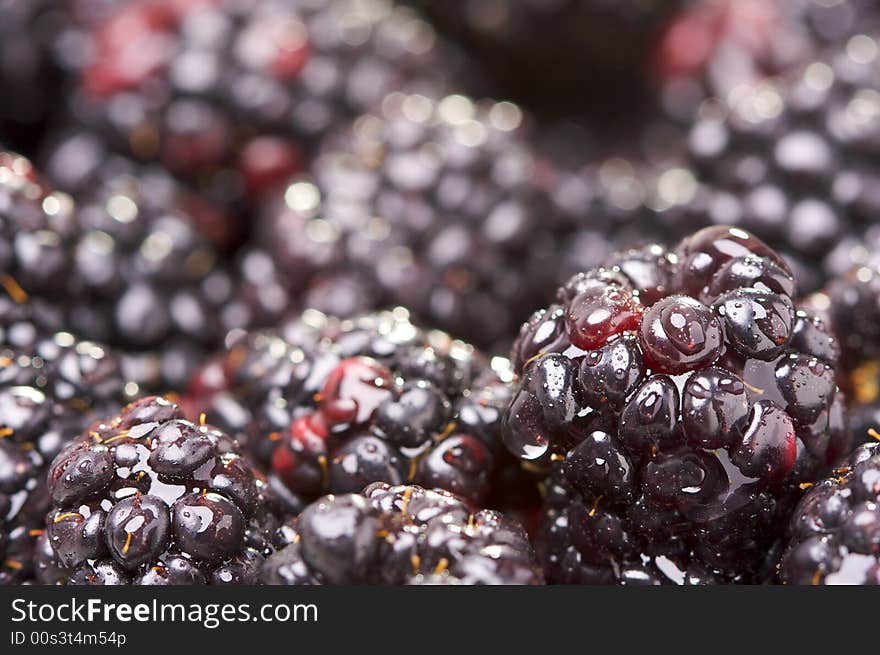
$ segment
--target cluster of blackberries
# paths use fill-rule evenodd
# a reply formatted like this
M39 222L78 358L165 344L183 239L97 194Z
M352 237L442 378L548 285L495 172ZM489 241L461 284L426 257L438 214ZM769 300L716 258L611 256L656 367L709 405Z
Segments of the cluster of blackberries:
M292 585L309 584L509 584L528 585L543 584L543 577L533 558L527 535L518 523L490 510L472 511L467 504L448 492L428 490L415 486L373 483L360 494L329 495L318 500L304 510L292 525L293 542L267 560L263 569L263 581L268 584Z
M879 582L878 448L880 430L880 88L880 10L869 0L468 0L457 5L406 0L0 0L0 342L0 584L714 584Z

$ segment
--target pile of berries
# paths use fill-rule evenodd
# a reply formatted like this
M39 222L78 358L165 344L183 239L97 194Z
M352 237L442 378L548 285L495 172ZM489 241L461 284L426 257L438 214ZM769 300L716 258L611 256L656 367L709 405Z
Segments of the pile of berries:
M456 4L402 0L0 0L0 397L0 584L92 585L787 584L880 583L880 212L880 7L868 0L469 0Z

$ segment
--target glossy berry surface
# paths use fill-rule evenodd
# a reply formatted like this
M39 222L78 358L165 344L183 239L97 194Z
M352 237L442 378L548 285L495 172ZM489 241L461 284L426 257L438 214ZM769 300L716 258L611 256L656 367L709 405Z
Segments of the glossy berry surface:
M514 463L503 447L500 436L501 417L509 396L506 384L512 376L508 361L501 358L487 359L473 347L442 332L425 330L411 323L405 310L399 309L342 320L308 311L278 332L245 335L196 375L186 403L237 437L258 462L263 463L300 503L325 494L359 492L370 483L411 484L443 489L474 502L492 501L504 507L504 493L495 493L494 478Z
M525 531L516 521L492 510L476 510L450 493L413 486L376 483L366 488L362 494L325 495L306 507L293 524L294 535L292 543L269 558L262 568L262 582L273 585L328 584L477 584L506 584L529 585L542 584L543 580Z
M184 420L180 407L162 397L147 397L126 406L113 420L93 423L79 438L59 453L48 469L47 484L51 505L45 527L57 567L48 569L66 584L200 584L255 583L263 559L282 543L277 502L264 480L238 452L236 441L214 428Z
M558 293L559 304L539 312L524 325L512 353L519 375L504 422L503 439L512 453L546 470L544 520L536 540L549 581L570 583L753 582L767 578L767 554L782 538L780 525L800 494L799 484L811 482L848 450L850 439L844 415L844 398L835 381L838 348L818 319L796 308L790 296L795 284L784 261L758 238L736 228L707 228L685 239L675 250L656 258L650 276L636 251L613 258L614 265L575 276ZM600 327L586 340L580 324L574 321L585 296L626 298L626 303L599 303L587 325Z
M780 575L783 583L803 585L863 584L880 585L880 482L880 443L864 443L835 469L833 476L818 483L809 490L796 509L790 523L790 537L781 562Z

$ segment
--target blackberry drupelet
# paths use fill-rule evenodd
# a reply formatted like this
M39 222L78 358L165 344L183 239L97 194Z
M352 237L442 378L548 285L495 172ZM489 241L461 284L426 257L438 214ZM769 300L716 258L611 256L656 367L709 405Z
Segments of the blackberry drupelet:
M850 584L875 585L880 584L880 443L868 443L860 446L835 470L833 476L818 483L807 492L795 511L790 523L790 538L781 562L780 573L782 581L789 584L808 585Z
M186 421L179 406L161 397L147 397L129 404L112 421L96 422L54 459L46 479L52 506L45 523L48 539L66 584L141 584L146 585L255 583L264 558L283 542L278 503L263 479L240 454L234 440L210 426ZM49 575L61 575L49 565Z
M714 223L738 225L765 239L789 259L797 274L800 292L816 290L829 275L845 272L852 249L875 222L879 179L875 160L880 129L880 78L877 73L878 44L873 38L859 34L821 60L811 63L789 78L742 87L718 111L706 110L694 125L689 138L691 163L702 186L693 205L694 211Z
M330 139L313 167L314 178L295 178L267 204L258 229L258 240L293 286L292 292L304 306L330 312L351 314L399 304L410 308L419 319L486 348L512 332L516 321L538 304L555 285L553 263L557 250L556 233L563 233L565 221L550 203L541 181L544 165L531 149L519 107L506 102L476 102L460 94L441 98L394 93L386 97L378 111L364 115Z
M800 484L814 480L850 448L842 394L835 381L838 345L819 320L796 308L791 298L796 283L782 257L756 238L737 228L712 227L696 232L671 253L655 246L613 257L609 266L577 275L559 290L557 304L536 313L523 327L511 355L520 376L502 426L505 443L514 455L549 469L542 529L537 541L548 581L569 583L752 582L764 579L765 558L781 537L780 525L798 497Z
M257 461L263 463L294 497L307 502L326 493L358 492L375 481L441 488L478 503L490 499L502 509L516 490L527 498L536 485L522 472L508 470L515 463L500 444L500 420L510 394L505 383L513 376L505 358L486 359L471 346L439 331L427 331L413 325L403 308L342 321L309 310L279 333L250 334L233 343L225 353L205 367L194 381L186 404L238 438Z
M44 334L30 320L27 309L0 294L0 585L33 579L33 554L49 502L44 483L46 467L62 448L103 412L116 411L137 388L124 382L119 358L94 343L76 340L68 333Z
M274 585L329 584L506 584L529 585L541 584L543 580L524 529L515 521L491 510L473 511L468 505L449 493L414 486L377 483L369 486L362 494L326 495L309 505L295 521L293 543L270 557L263 566L262 581Z
M299 170L304 152L332 126L374 105L387 91L412 85L442 88L444 72L450 67L432 29L410 10L383 0L244 0L139 0L125 4L94 27L91 36L93 55L83 68L75 104L82 121L100 130L124 150L143 160L160 159L169 169L213 188L238 185L257 192L278 176Z
M94 132L74 126L68 126L64 129L55 129L46 137L37 166L56 190L68 193L77 201L92 202L99 196L115 189L136 188L137 197L132 198L151 212L179 213L191 224L201 238L209 242L224 254L232 252L239 247L245 234L241 221L230 209L231 198L221 198L227 205L207 198L187 185L174 179L167 170L156 164L140 164L132 159L113 154L107 142Z

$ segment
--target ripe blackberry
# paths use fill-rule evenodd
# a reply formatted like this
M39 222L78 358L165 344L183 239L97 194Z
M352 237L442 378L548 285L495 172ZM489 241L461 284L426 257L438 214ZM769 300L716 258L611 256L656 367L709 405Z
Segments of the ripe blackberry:
M226 300L233 283L218 266L219 251L199 228L202 214L197 200L191 205L168 177L139 170L138 177L124 168L99 177L98 184L74 203L69 195L51 189L35 172L29 160L12 153L0 153L0 262L4 286L22 301L29 298L39 318L54 318L45 328L54 330L62 326L84 337L131 351L160 350L174 354L162 380L155 382L161 386L188 376L187 362L193 361L203 349L218 344L226 326L216 320L216 307Z
M373 106L386 92L429 77L428 85L441 84L442 57L433 30L410 11L383 0L268 0L139 0L125 4L93 28L91 39L93 54L84 66L76 99L76 110L85 123L99 128L126 151L143 160L160 159L169 169L215 187L241 183L257 189L276 176L299 169L301 152L333 125Z
M293 543L270 557L264 565L261 578L264 583L275 585L327 584L541 584L543 580L525 531L517 522L491 510L473 511L468 505L449 493L415 486L374 483L360 494L327 495L317 500L306 508L295 521Z
M519 108L507 102L475 102L459 94L436 100L424 96L394 93L386 97L378 111L364 115L329 141L313 168L314 179L295 179L268 203L260 223L258 239L292 285L295 298L322 311L358 312L399 304L410 308L419 319L486 347L511 332L516 320L534 307L555 284L552 264L557 252L554 230L563 231L559 214L553 210L540 183L542 165L528 144Z
M846 461L835 470L833 476L818 483L807 492L795 511L790 523L790 537L781 562L780 574L783 583L804 585L835 584L880 584L880 443L866 443L856 449Z
M116 410L136 388L124 384L118 357L93 343L75 340L67 333L43 334L30 321L23 308L0 296L0 584L19 582L33 578L32 556L48 504L48 498L43 480L47 465L65 445L102 413Z
M648 89L649 55L662 27L687 2L647 0L468 0L458 3L441 3L424 0L412 0L436 25L439 30L461 44L484 70L493 97L514 97L542 115L583 118L585 112L593 116L614 116L619 121L621 114L633 115L644 103Z
M609 266L577 275L559 290L557 304L535 314L523 327L511 355L520 377L504 420L503 437L508 448L519 457L548 467L545 513L539 542L547 580L558 582L747 582L761 579L763 559L779 536L779 523L796 498L799 484L813 480L850 447L842 395L835 382L837 346L820 321L795 307L791 299L795 282L783 259L758 239L737 228L712 227L693 234L671 254L657 247L621 254Z
M403 309L344 320L329 318L311 309L279 333L250 334L233 343L223 355L205 367L193 382L187 403L240 440L258 462L263 462L297 499L308 501L327 493L358 492L374 481L442 488L477 503L490 498L503 508L506 499L491 495L496 475L509 476L506 466L513 463L502 447L498 428L509 395L505 383L512 377L507 360L496 358L489 361L471 346L440 332L420 329L412 324ZM507 490L519 486L506 478ZM519 478L522 488L530 486Z
M737 90L720 112L706 111L692 128L689 139L691 162L702 185L693 208L714 223L737 225L754 232L789 258L796 271L801 292L815 290L829 275L843 272L838 267L876 218L878 176L874 158L880 128L876 41L866 35L854 36L844 47L833 51L826 59L809 64L790 79L764 82Z
M180 407L162 397L147 397L130 404L109 422L96 422L56 457L49 468L47 484L52 506L46 520L46 531L58 565L65 570L67 584L153 584L255 583L262 561L280 542L276 501L265 483L240 454L235 441L216 429L184 420Z
M805 302L817 313L821 313L835 333L841 345L843 361L847 370L855 369L862 363L880 358L880 273L880 258L874 253L863 262L854 266L844 274L831 279L822 290L806 298ZM871 243L869 239L864 245L870 249Z

